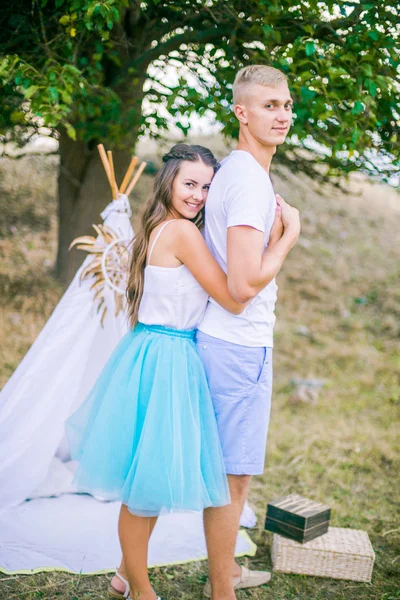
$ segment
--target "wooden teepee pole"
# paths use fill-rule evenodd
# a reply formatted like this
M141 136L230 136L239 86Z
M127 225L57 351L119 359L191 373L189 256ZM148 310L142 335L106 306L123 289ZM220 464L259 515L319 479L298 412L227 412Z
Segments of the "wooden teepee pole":
M113 193L113 199L116 200L118 196L118 189L115 178L115 175L113 162L112 153L111 151L107 151L108 160L110 168L111 180L111 185Z
M133 157L127 170L119 189L121 194L124 194L127 187L130 179L133 173L135 168L138 161L138 157Z
M128 187L125 193L127 197L131 193L142 173L147 163L143 161L139 167L136 173Z
M107 176L107 178L112 189L112 183L110 167L107 157L107 155L103 144L99 144L97 147L99 152L102 163Z

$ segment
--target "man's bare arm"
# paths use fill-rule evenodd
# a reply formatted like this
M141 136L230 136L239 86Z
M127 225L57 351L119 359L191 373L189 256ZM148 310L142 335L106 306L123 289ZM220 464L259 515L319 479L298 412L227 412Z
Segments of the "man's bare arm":
M270 243L264 252L264 233L248 226L237 226L228 228L227 243L228 287L231 294L239 302L247 302L256 296L279 272L291 248L296 244L300 231L300 223L298 210L288 205L283 199L277 198L280 206L283 229L283 233L279 240Z

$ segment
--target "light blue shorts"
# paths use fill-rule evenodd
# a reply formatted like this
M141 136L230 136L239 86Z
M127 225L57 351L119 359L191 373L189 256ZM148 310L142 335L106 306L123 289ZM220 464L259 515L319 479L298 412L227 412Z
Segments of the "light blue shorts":
M238 475L258 475L263 473L270 413L272 385L272 348L243 346L212 337L200 331L196 331L197 348L205 369L217 422L227 474Z

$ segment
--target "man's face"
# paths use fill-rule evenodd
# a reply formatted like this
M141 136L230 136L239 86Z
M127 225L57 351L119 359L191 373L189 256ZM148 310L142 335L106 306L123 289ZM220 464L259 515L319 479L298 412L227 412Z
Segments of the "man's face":
M249 87L243 91L234 109L236 116L243 126L247 127L249 134L259 142L262 146L276 146L284 142L289 130L292 120L292 101L289 89L286 83L282 83L275 87L269 87L258 84L249 85Z

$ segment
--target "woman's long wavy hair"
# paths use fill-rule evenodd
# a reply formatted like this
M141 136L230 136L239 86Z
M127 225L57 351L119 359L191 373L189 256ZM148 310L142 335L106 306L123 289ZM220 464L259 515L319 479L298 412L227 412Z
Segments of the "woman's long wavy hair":
M200 161L206 165L214 168L214 174L220 165L210 150L200 145L192 145L180 143L175 145L163 158L164 165L156 175L152 194L145 206L141 218L141 226L135 236L130 264L130 272L127 289L128 311L129 321L132 328L137 324L139 307L143 293L144 281L144 275L149 245L150 236L155 227L164 221L172 208L172 189L173 183L183 161L195 162ZM204 220L204 213L202 210L194 222L201 230Z

